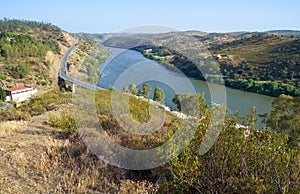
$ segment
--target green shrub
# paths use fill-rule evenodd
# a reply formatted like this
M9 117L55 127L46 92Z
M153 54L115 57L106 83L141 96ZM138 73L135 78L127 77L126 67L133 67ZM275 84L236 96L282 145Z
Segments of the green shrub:
M275 132L268 130L253 131L246 137L247 129L235 128L236 122L236 118L230 120L228 125L224 126L217 140L209 151L203 155L199 155L199 149L206 129L200 126L193 140L185 151L161 169L161 173L165 175L165 180L160 188L160 193L167 193L176 191L176 193L297 193L299 186L299 160L300 158L299 147L292 149L288 147L288 135L282 132Z
M0 80L6 80L7 79L5 75L1 74L0 75Z
M43 86L47 85L49 83L46 81L42 81L39 83Z
M61 112L60 115L61 116L51 115L50 114L49 122L53 127L57 127L62 130L61 132L64 137L68 137L77 133L77 130L75 120L73 116L65 112Z

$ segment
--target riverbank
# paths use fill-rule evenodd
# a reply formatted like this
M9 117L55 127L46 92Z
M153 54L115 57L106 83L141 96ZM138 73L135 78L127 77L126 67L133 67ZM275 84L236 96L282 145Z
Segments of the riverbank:
M165 103L166 105L175 109L176 107L172 100L176 94L192 92L193 91L199 94L204 94L205 100L208 105L212 102L211 95L214 92L214 103L221 104L225 104L230 115L234 115L237 111L241 117L250 114L251 109L255 106L257 111L257 115L260 114L270 113L274 98L268 96L255 93L251 93L241 90L225 87L225 91L223 86L195 79L189 79L185 76L177 73L153 60L150 60L142 55L140 52L133 50L111 47L106 47L112 50L111 56L103 63L99 65L99 67L103 75L97 85L106 89L110 89L113 87L117 90L122 90L123 86L138 82L137 80L146 80L150 84L151 88L159 87L163 89L165 93ZM264 123L260 123L264 120L258 116L257 126L260 128L266 127ZM191 84L193 90L187 90L187 84ZM223 98L224 94L223 92L226 92L226 99ZM120 78L125 78L121 82ZM126 76L127 72L131 75Z
M210 75L202 75L194 63L190 61L185 57L178 53L174 51L162 51L164 48L145 46L138 47L131 48L131 49L139 52L145 57L151 60L155 60L156 61L167 68L175 71L184 73L186 76L201 80L206 81L217 84L224 84L225 86L244 91L265 95L272 97L277 97L283 94L293 96L300 96L300 88L295 87L295 86L276 81L256 81L253 79L233 79L226 77L221 78L220 76ZM207 60L206 58L202 60Z

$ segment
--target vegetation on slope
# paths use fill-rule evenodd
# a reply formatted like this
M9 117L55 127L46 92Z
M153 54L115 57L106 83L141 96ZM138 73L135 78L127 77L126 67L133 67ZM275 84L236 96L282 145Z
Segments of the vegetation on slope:
M289 148L286 134L282 132L273 132L269 130L262 130L251 132L248 136L246 129L236 129L232 126L236 121L230 120L230 125L223 128L217 140L209 152L202 156L198 155L200 145L203 138L203 128L198 131L196 136L193 141L186 150L162 169L162 174L165 174L165 180L160 188L162 193L176 192L179 193L297 193L299 186L299 160L300 158L299 147Z
M73 37L64 32L59 28L50 24L39 22L16 20L11 20L5 19L0 21L0 79L9 87L11 87L22 84L27 84L36 87L43 86L56 84L58 67L60 64L60 58L64 53L64 49L70 46L70 42Z
M24 102L21 107L0 112L0 125L1 147L0 152L6 152L0 155L0 192L11 192L30 193L34 192L75 193L116 192L126 193L141 192L157 192L157 187L161 192L193 193L197 192L208 193L297 193L299 186L299 158L299 98L283 96L273 102L273 110L267 121L268 126L275 130L258 130L251 124L255 119L254 112L244 119L244 123L250 127L246 129L236 129L237 115L227 119L229 123L224 125L216 142L209 152L203 155L198 155L199 148L207 129L211 112L205 104L203 97L198 96L200 107L192 107L205 118L198 124L196 135L186 150L165 166L152 170L135 172L117 168L104 163L88 150L76 128L75 115L72 115L71 94L54 90ZM95 96L95 101L98 119L104 129L114 141L129 148L138 149L147 149L159 146L169 139L179 127L180 120L168 114L160 132L153 129L153 134L141 136L126 132L112 113L112 91L96 91ZM132 118L137 123L145 123L150 120L149 109L151 105L134 97L129 96L129 113L125 118ZM37 116L44 116L47 111L52 111L49 120L44 121L38 126L28 126L24 120L34 122ZM169 50L156 50L153 57L172 64L166 57L171 54ZM82 45L87 52L92 44L84 41ZM141 94L148 97L149 87L145 86ZM137 93L137 88L133 85L128 89L133 93ZM41 40L39 36L31 36L37 42ZM27 27L21 25L20 29L13 29L18 32ZM12 122L17 120L16 127L12 127ZM64 111L59 113L61 107L65 107ZM88 63L96 65L96 61ZM28 25L37 25L29 22ZM127 94L117 93L121 95Z
M92 39L82 38L78 44L77 44L75 49L71 54L69 57L68 63L70 71L70 75L77 78L82 79L82 80L96 85L101 75L101 73L99 69L99 65L107 59L111 53L112 52L108 49L104 47L96 41Z
M299 40L285 37L275 37L277 36L266 37L258 35L253 37L224 44L227 45L241 45L244 47L231 48L223 49L219 48L219 50L226 50L226 52L218 52L218 48L213 50L214 53L222 56L221 58L217 57L226 86L253 92L277 97L281 94L285 94L293 96L300 96L300 88L298 87L298 83L300 75L298 75L300 71L299 67L300 59L297 53L300 48L298 44ZM134 47L133 49L142 52L147 57L151 59L156 60L170 68L175 67L188 76L199 79L213 82L220 83L221 77L216 74L219 65L210 57L199 59L198 67L186 57L176 51L170 49L151 45L152 46L144 46ZM207 69L207 71L201 73L197 67ZM269 38L276 41L276 45L271 47L274 43L270 43ZM265 48L259 48L263 46Z
M4 18L4 19L0 21L0 31L4 31L13 33L18 34L22 34L27 35L33 37L42 42L46 44L50 45L51 49L54 50L59 53L61 51L57 42L60 42L67 46L69 45L63 34L61 29L60 28L49 23L40 22L23 20L12 19L8 19Z
M285 94L295 96L299 96L300 94L299 86L300 76L300 58L298 54L300 50L300 39L273 35L258 34L252 37L239 40L229 43L222 44L210 49L216 55L221 55L222 57L218 59L221 69L226 81L226 85L236 88L277 97L281 94Z
M199 110L204 114L206 119L202 120L198 127L197 132L187 149L167 165L148 171L128 171L109 166L105 164L87 149L77 132L71 107L66 105L66 110L59 114L52 113L48 125L60 128L55 134L61 139L65 138L66 142L46 149L47 151L41 159L35 159L32 165L28 162L23 161L24 174L22 176L27 177L26 172L39 172L39 176L44 178L33 177L40 185L38 189L50 187L57 192L118 192L135 192L139 191L148 192L157 192L157 186L161 193L168 192L187 193L203 192L216 193L239 193L243 192L274 193L296 193L300 183L299 174L299 144L291 143L290 138L293 133L287 133L291 126L298 130L300 125L279 125L276 131L268 130L257 130L252 124L249 129L235 128L237 117L228 118L228 123L223 128L216 142L209 152L203 155L198 155L200 145L206 132L209 123L210 113L207 106L198 106ZM99 121L104 129L115 142L127 147L137 149L147 149L159 146L171 137L179 124L179 120L169 115L163 126L163 130L143 137L129 133L123 130L116 119L112 115L112 104L111 97L113 91L98 91L95 96ZM47 107L50 111L70 101L70 94L56 91L39 97L27 102L14 113L34 115L38 112L47 111L38 107ZM144 122L149 119L148 110L149 104L132 97L130 101L130 112L137 121ZM295 107L289 96L282 102L274 101L274 113L269 119L279 118L274 123L281 123L283 118L289 115L278 117L274 116L276 111L285 109L286 102ZM246 124L254 121L253 113L244 119ZM294 123L293 118L299 114L295 111L291 116L290 123ZM48 184L44 185L43 180L47 180ZM277 115L283 115L279 111ZM38 152L44 153L42 150Z

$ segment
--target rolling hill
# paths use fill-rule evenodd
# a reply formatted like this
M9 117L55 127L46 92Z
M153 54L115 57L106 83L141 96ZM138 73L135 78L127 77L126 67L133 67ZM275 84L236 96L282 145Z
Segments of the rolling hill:
M139 47L139 51L145 54L145 50L150 49L155 49L168 50L170 54L169 57L174 59L170 61L161 61L160 51L151 54L151 58L159 61L163 63L168 62L189 76L214 82L220 82L220 78L217 73L219 67L226 85L235 88L257 93L273 96L278 96L281 94L286 94L296 96L300 95L299 83L300 79L300 46L299 31L280 31L258 32L209 33L193 31L185 32L173 32L158 34L132 34L128 33L118 34L103 34L89 35L89 37L94 37L100 41L105 45L110 46L132 49ZM195 76L195 71L196 66L204 69L204 75ZM144 55L149 58L149 54Z

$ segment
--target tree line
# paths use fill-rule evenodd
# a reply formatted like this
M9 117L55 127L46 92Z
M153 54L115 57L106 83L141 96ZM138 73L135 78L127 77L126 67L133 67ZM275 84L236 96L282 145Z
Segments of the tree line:
M141 88L142 89L138 89L135 83L123 87L123 91L126 92L130 93L134 95L143 96L145 98L149 98L150 95L152 91L151 85L147 83L143 83L143 84ZM154 91L153 100L162 103L160 104L164 104L165 100L165 97L164 90L158 87L155 87Z
M3 18L5 19L1 20L0 21L0 31L4 32L8 32L21 35L28 35L43 43L44 44L49 46L54 52L58 53L60 52L60 48L57 42L58 41L62 41L60 42L66 43L62 34L62 30L58 27L49 23L40 22L24 20L12 19Z

